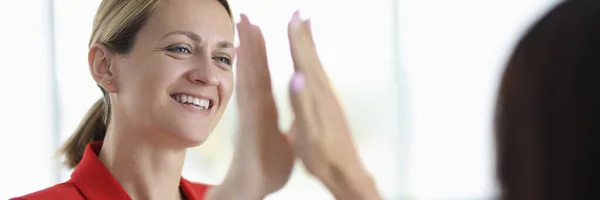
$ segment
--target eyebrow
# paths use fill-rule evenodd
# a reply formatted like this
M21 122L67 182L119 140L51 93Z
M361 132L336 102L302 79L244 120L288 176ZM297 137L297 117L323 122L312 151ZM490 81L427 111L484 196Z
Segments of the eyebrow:
M161 38L162 39L163 39L172 35L182 35L186 36L191 39L195 42L199 43L203 40L201 38L198 34L188 31L183 31L179 30L177 31L173 31L168 33ZM222 41L217 44L218 48L232 48L235 46L230 42L226 41Z

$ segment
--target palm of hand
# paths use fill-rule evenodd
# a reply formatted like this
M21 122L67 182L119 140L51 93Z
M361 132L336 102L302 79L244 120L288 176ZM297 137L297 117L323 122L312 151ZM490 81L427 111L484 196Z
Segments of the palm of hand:
M259 28L249 23L246 17L242 15L242 20L238 26L240 41L240 46L237 50L237 95L239 123L238 135L235 153L227 179L241 184L241 188L250 193L259 192L258 196L263 196L278 190L286 184L290 176L294 162L294 155L290 143L285 135L281 133L277 125L278 116L272 92L266 54L264 39Z

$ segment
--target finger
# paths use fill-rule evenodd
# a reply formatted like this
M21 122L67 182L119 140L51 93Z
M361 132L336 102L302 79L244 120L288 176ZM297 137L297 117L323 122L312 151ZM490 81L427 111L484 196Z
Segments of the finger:
M253 68L257 75L255 80L257 81L255 86L260 86L256 89L259 89L267 93L272 97L272 89L271 84L270 71L268 66L268 62L266 50L266 46L264 38L262 32L258 26L253 26L253 30L255 42L255 48L254 55L256 58L256 65L260 67Z
M266 53L266 49L263 35L259 27L251 24L247 16L242 14L240 23L237 25L240 41L240 45L237 50L238 58L236 68L236 73L237 79L236 83L237 93L237 98L240 109L241 115L248 114L256 116L257 115L264 118L254 120L270 121L270 123L276 124L277 117L277 113L271 86L271 82Z
M318 131L318 122L319 118L318 113L315 112L315 106L314 101L307 87L306 82L305 75L300 72L294 73L294 75L290 83L290 89L289 89L291 105L295 116L294 127L295 132L294 133L295 140L302 140L306 141L306 139L314 138Z
M266 49L263 35L259 27L252 25L247 17L242 14L241 17L242 18L241 22L237 25L240 39L240 45L238 50L237 75L240 89L245 89L249 88L263 92L271 93L270 77L266 53ZM243 93L249 90L239 91Z
M331 126L333 122L338 122L343 125L345 124L343 110L331 84L321 63L317 53L312 33L310 19L302 22L299 17L299 12L295 12L288 27L288 34L292 56L296 71L305 73L305 83L308 89L307 95L311 97L298 106L304 106L308 105L311 108L298 110L298 112L310 112L310 116L305 114L301 118L314 120L312 128L316 130L325 130L324 126ZM318 131L310 131L311 133L326 134L326 132Z
M296 71L305 73L306 77L306 83L310 89L310 93L313 98L315 114L314 118L320 118L327 120L335 119L340 116L340 113L343 113L339 102L332 86L323 68L317 53L312 35L310 24L310 19L303 22L299 19L299 13L295 12L288 27L288 32L290 47L295 68ZM316 121L319 123L326 123L322 121Z
M328 88L329 81L318 56L310 27L309 20L304 21L300 19L299 12L295 12L288 26L288 34L291 52L294 63L295 70L305 73L310 84L316 84L315 88Z
M237 27L240 43L239 47L236 50L237 57L236 70L236 76L237 80L236 83L236 87L238 90L238 96L242 97L246 96L248 90L244 87L247 86L248 79L253 77L253 70L249 69L252 61L250 60L253 46L255 46L250 42L253 40L251 31L252 27L246 15L242 14L240 15L241 21L236 25Z
M339 108L339 103L332 87L318 56L314 43L310 26L310 19L302 22L299 17L299 13L295 12L288 27L288 32L290 47L295 68L296 71L305 73L306 77L306 83L309 87L310 93L314 99L314 109L319 110L316 114L327 120L326 116L333 113L322 113L328 110Z

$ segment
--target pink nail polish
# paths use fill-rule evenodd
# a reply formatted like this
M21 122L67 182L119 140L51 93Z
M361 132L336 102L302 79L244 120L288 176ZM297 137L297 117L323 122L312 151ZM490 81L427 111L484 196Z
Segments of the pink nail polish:
M305 78L304 74L300 72L297 72L293 75L291 87L293 92L301 92L305 87Z
M298 10L296 10L293 15L293 18L295 18L299 19L300 17L300 11Z
M251 24L251 23L248 17L245 13L241 13L240 16L241 20L240 23Z
M301 21L299 15L299 11L296 11L293 16L291 20L291 25L295 28L299 27L301 23Z

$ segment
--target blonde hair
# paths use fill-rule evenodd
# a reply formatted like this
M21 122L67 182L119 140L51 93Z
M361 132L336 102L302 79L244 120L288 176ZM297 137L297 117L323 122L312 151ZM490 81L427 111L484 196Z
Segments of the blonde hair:
M99 43L103 44L111 51L118 54L128 54L134 43L136 35L144 25L151 14L164 0L102 0L97 11L93 24L93 29L89 43L90 48L94 44ZM98 86L101 90L103 94L103 98L99 99L90 109L73 134L58 151L58 155L65 155L65 164L70 168L76 167L82 159L85 148L89 142L103 140L106 133L107 126L110 122L110 100L107 93L102 87ZM232 15L227 0L218 0L225 8L230 16Z

